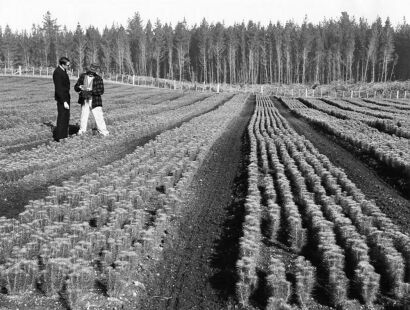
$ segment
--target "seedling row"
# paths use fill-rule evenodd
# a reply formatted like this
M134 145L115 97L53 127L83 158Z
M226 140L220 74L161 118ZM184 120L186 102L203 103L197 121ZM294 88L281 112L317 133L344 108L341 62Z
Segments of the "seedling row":
M255 292L266 282L266 309L308 308L316 301L335 307L370 305L377 304L381 296L388 296L400 303L405 303L410 293L410 237L401 232L379 208L363 194L341 169L336 167L305 138L297 134L280 114L268 97L257 96L256 109L248 128L250 143L250 159L248 169L248 193L245 206L245 218L240 246L240 257L237 263L238 276L237 297L244 306L252 305ZM286 261L275 249L275 244L285 246L292 255ZM325 301L319 300L319 296L326 296ZM265 281L259 277L266 273ZM267 244L265 237L272 241ZM298 110L305 111L306 107Z

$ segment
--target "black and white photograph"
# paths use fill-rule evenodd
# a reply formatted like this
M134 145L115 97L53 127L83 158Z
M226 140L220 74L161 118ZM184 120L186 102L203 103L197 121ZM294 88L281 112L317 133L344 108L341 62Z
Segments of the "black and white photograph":
M218 0L197 1L183 0L69 0L0 0L0 310L410 310L410 0Z

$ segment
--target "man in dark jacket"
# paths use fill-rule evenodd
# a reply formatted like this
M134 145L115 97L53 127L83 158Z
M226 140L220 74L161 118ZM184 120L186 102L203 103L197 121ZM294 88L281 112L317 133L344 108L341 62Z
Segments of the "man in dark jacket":
M57 142L61 139L67 138L68 134L69 123L70 113L70 84L69 77L67 71L70 65L70 60L66 57L61 57L59 61L59 66L54 70L53 75L53 80L55 88L55 99L57 102L57 113L58 111L56 131L54 138Z
M109 133L106 126L103 115L102 106L102 101L101 96L104 92L104 86L103 79L97 73L99 66L96 64L91 64L89 69L84 73L80 75L74 87L75 91L79 93L79 99L78 101L81 105L81 114L80 129L78 134L82 134L87 131L87 127L88 119L90 111L92 111L97 127L98 132L104 136L107 136Z

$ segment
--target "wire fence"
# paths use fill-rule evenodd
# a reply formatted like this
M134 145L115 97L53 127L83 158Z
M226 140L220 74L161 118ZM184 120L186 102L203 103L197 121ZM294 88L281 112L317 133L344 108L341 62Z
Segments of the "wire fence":
M257 84L239 84L217 83L205 83L182 81L146 76L141 76L125 74L107 73L100 73L106 82L137 86L176 90L202 92L212 92L216 93L223 92L248 92L281 97L341 98L367 98L402 99L410 99L410 90L394 90L386 88L378 89L362 89L356 90L337 87L333 85L325 85L314 88L297 84L293 85ZM13 76L32 77L51 78L55 68L51 67L25 67L20 66L17 68L4 68L0 70L0 76ZM70 78L74 80L78 78L81 72L72 70L69 73Z

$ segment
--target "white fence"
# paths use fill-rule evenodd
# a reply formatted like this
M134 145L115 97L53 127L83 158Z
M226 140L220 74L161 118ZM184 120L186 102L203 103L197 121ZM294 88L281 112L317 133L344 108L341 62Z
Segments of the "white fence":
M278 86L267 84L262 85L248 84L211 84L181 81L143 76L120 74L102 73L104 80L110 82L138 86L187 91L208 92L243 92L260 93L273 96L284 97L315 97L319 98L323 97L336 98L379 98L402 99L410 99L410 90L386 90L388 89L378 90L369 89L363 90L338 90L337 87L329 85L319 86L314 89L301 85L296 85ZM4 67L0 72L0 76L14 76L51 77L55 68L50 67L40 68L31 67L23 69L20 65L17 69ZM75 72L71 69L70 78L74 79L78 78L80 72Z
M195 83L184 81L180 81L144 76L129 75L121 74L103 73L101 74L105 81L110 82L133 85L136 86L151 87L168 89L179 90L186 90L207 92L234 91L241 91L239 87L232 86L228 86L224 84L224 88L222 89L221 84L215 84ZM51 67L37 68L33 67L29 68L22 68L21 66L17 69L4 67L0 72L0 76L11 76L34 77L51 78L55 68ZM80 72L71 70L69 73L70 79L78 79Z
M292 88L294 89L288 87L284 88L278 87L276 89L268 91L268 94L280 97L309 97L313 98L314 97L321 98L325 97L336 98L358 98L365 99L369 98L400 99L410 99L410 91L390 90L333 90L329 87L325 86L326 87L319 87L315 89L301 88Z

